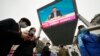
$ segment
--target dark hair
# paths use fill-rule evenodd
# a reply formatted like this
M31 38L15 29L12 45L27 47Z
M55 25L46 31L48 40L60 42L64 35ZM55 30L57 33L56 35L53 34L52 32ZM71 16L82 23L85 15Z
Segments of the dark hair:
M33 28L35 32L37 30L33 27L32 26L29 30L30 32Z
M78 25L78 30L81 30L79 29L84 28L84 25L80 25L79 27Z
M60 46L62 49L64 45L62 44Z
M49 42L45 43L50 45L50 43Z
M96 14L98 15L95 15L93 19L91 21L92 24L96 23L95 24L100 24L100 18L98 20L98 16L99 18L100 16L100 14ZM95 21L96 19L96 22Z
M30 31L34 29L34 33L36 31L34 27L33 27L29 29L29 36L33 37L34 34L30 33Z
M27 26L30 26L31 24L30 20L28 20L28 18L23 17L23 19L22 17L20 21L22 21L26 22Z

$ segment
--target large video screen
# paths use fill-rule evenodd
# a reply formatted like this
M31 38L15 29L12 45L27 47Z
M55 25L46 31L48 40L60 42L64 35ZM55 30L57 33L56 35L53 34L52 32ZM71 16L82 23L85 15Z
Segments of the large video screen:
M72 0L55 0L55 3L52 3L46 6L44 6L44 7L39 9L38 12L39 18L43 29L44 28L48 28L54 26L59 25L66 22L74 21L76 18L75 12L75 8L74 1Z

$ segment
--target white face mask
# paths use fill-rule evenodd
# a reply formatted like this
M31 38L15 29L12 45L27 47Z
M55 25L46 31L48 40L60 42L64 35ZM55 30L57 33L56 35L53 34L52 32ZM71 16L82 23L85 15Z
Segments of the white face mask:
M25 22L20 22L19 25L21 28L26 28L27 26Z
M34 31L30 31L29 34L35 34L35 32Z

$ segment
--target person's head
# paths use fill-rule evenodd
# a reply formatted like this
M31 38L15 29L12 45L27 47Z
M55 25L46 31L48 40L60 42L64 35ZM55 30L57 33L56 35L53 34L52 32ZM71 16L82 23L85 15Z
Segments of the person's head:
M80 25L79 27L78 25L78 29L79 31L83 29L84 27L85 29L84 25Z
M68 47L70 49L73 47Z
M95 25L100 24L100 13L96 15L95 15L93 19L91 21L92 24Z
M57 10L57 8L55 7L51 10L54 12L58 11Z
M61 43L60 48L63 48L65 46L62 44Z
M19 20L19 25L21 28L25 28L31 25L31 22L26 18L21 18L20 22Z
M48 43L47 41L46 46L48 46L49 48L50 44L49 41Z
M35 34L36 30L33 26L32 28L29 29L29 35L32 36Z

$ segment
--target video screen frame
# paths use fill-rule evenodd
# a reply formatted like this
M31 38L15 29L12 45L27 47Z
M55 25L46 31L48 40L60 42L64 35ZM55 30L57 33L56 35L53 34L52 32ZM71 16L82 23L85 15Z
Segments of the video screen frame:
M63 21L67 22L68 21L72 21L78 18L77 14L78 14L77 10L76 1L74 0L70 0L72 1L74 10L73 9L75 17L73 16L72 15L73 19L69 20L71 19L70 18L66 16L68 18L70 19L62 19L64 20L60 19L55 20L55 18L53 21L49 21L49 24L45 23L44 24L46 26L43 26L43 23L41 20L41 17L39 11L40 11L49 7L50 6L51 6L53 7L51 8L55 8L57 7L52 5L55 5L53 4L61 2L63 0L56 0L52 2L51 3L44 6L38 9L37 10L38 15L41 26L43 29L55 26L55 25L59 25L63 23L65 22ZM71 13L68 14L71 15ZM58 16L57 18L59 18ZM73 13L72 12L72 14L73 14ZM64 17L63 16L63 18L64 18ZM60 22L62 23L59 23ZM49 26L48 27L48 25L49 25Z

